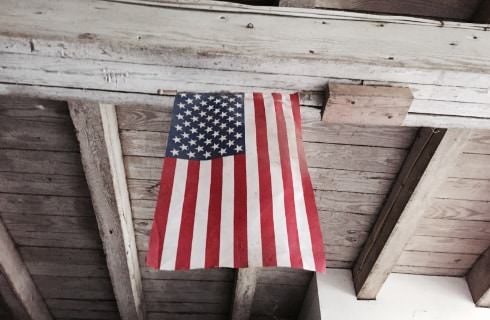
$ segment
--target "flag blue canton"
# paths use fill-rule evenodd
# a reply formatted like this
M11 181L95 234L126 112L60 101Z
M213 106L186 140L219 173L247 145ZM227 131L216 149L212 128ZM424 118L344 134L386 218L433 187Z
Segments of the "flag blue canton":
M177 94L174 103L171 126L166 151L166 157L172 157L182 159L206 160L221 157L240 154L245 152L244 106L244 95L232 93L205 93L183 92Z

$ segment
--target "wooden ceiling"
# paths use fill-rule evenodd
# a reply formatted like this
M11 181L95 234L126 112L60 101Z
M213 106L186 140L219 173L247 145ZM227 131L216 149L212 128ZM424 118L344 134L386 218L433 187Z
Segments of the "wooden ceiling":
M279 90L304 89L301 108L305 147L320 215L328 267L354 269L363 253L378 240L376 233L387 230L384 214L404 172L413 164L412 157L426 129L419 128L421 124L455 126L474 125L485 130L464 130L468 137L444 162L455 162L424 202L412 235L405 236L393 256L393 265L385 264L389 272L468 277L480 283L483 292L489 288L480 274L483 254L490 245L490 138L488 85L487 78L480 77L484 57L459 60L463 53L449 53L445 60L454 63L425 66L409 57L400 61L414 67L393 76L371 69L364 79L342 76L349 73L362 77L365 72L349 71L343 66L332 69L336 74L317 75L314 66L304 71L314 55L329 52L314 44L305 57L296 52L286 59L299 67L282 74L260 73L232 63L227 67L241 69L209 74L195 66L208 63L204 49L195 62L191 58L178 63L197 63L179 68L196 72L194 78L173 79L177 74L164 68L149 48L154 45L150 37L142 55L135 58L112 44L101 48L101 55L84 57L99 39L97 34L69 30L59 39L49 35L49 24L39 31L39 37L28 41L24 34L13 36L6 16L0 24L1 55L0 102L0 217L33 282L53 319L128 319L121 312L123 299L114 285L113 266L108 262L114 253L97 211L86 159L82 167L83 146L76 140L81 128L74 126L67 102L80 99L114 104L117 135L120 139L124 169L135 237L135 263L139 265L144 315L140 319L229 319L236 301L238 272L232 269L200 270L185 272L156 272L148 269L144 262L159 183L159 179L175 89L221 90L225 84L238 90L249 90L247 81L258 81L258 90L264 87ZM354 84L407 82L417 101L424 104L419 109L420 120L410 127L376 126L325 123L320 116L326 98L321 85L331 81ZM286 269L259 269L250 302L250 319L296 319L313 273ZM448 19L485 22L490 17L488 1L408 2L316 0L299 2L290 0L287 5L308 7L428 16ZM5 270L0 275L0 319L32 319L10 274ZM457 41L463 41L469 53L479 50L471 41L486 41L484 29L453 24L447 34L459 32ZM436 26L425 20L389 20L381 24L379 16L357 15L351 20L373 25L414 26L425 32ZM255 8L213 3L223 15L229 10L260 27L264 11L254 16ZM320 16L304 9L280 9L281 19L299 19L293 15L312 14L305 21L336 23L339 16ZM183 6L183 12L206 11L197 0L182 4L159 0L169 6ZM463 74L474 82L440 75L463 69L468 60L477 67ZM125 5L93 0L89 3L100 6L113 5L124 13ZM435 181L439 170L423 167L421 173L432 174L427 181ZM383 71L400 68L385 64L388 59L381 51ZM111 58L109 70L101 67L107 54ZM388 237L404 229L397 225L388 231ZM39 0L35 9L42 16L45 5ZM131 61L127 74L119 59ZM211 11L212 21L227 20ZM28 25L15 26L27 34L31 32ZM428 80L419 74L423 72L436 72ZM129 279L122 275L119 284L128 286ZM414 182L413 190L423 184L423 177ZM160 82L172 89L156 91ZM73 31L77 40L64 42ZM439 52L437 46L434 53L428 49L427 59ZM171 65L175 52L166 53ZM251 32L240 25L241 32ZM123 262L130 258L119 255ZM384 282L375 278L379 287ZM249 33L239 35L248 39ZM49 60L54 53L57 60Z

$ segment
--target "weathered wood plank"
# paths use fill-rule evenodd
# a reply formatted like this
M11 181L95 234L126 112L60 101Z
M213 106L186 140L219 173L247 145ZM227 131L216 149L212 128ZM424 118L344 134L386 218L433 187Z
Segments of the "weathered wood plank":
M324 242L327 246L331 245L336 246L345 246L362 247L376 219L375 215L362 215L356 214L326 211L319 211L319 216Z
M146 308L149 314L156 313L162 313L162 316L168 316L169 313L186 314L188 313L193 314L199 314L203 315L208 314L222 314L229 317L229 305L222 303L205 303L173 302L166 302L152 301L146 303Z
M90 190L92 201L107 259L107 264L120 314L123 319L145 319L142 285L133 226L132 215L129 200L118 128L115 107L111 105L94 105L72 102L69 106L71 118L76 129L79 142L83 166Z
M158 301L159 302L170 302L175 301L191 303L223 303L229 306L231 305L231 298L233 295L233 282L208 281L170 280L153 280L143 280L143 284L146 300L150 302Z
M60 152L42 151L22 150L0 149L0 171L23 173L36 173L56 175L83 176L83 172L80 160L80 154L73 152Z
M30 98L15 96L0 96L0 116L17 120L27 120L39 122L66 123L70 121L69 115L66 103L64 101L46 100L47 99Z
M354 282L358 298L365 299L374 299L377 293L398 260L403 249L416 230L417 226L436 191L451 171L458 156L461 152L471 132L460 130L448 130L447 132L430 129L421 129L421 130L406 160L387 200L359 257L353 270Z
M490 154L476 154L462 153L459 157L458 161L455 168L451 174L452 177L460 178L479 179L486 179L490 180Z
M252 310L252 306L255 295L257 284L257 275L258 271L257 268L241 268L236 271L236 276L234 298L232 308L231 320L246 320L250 319L251 314Z
M473 239L490 240L490 222L486 221L475 221L459 220L439 219L423 218L420 223L415 233L416 235L420 235L458 238L465 239Z
M2 213L9 213L39 215L65 216L82 217L93 216L93 211L90 198L76 197L69 197L53 196L12 194L4 193L0 193L0 206Z
M451 178L448 178L446 182L443 184L436 194L436 196L441 198L458 199L480 201L490 201L490 180L482 179Z
M21 256L17 250L14 242L1 219L0 222L0 252L2 252L0 259L0 269L18 300L29 317L29 319L36 320L51 320L53 319L43 298L42 292L39 291L30 274ZM25 313L19 311L19 315ZM18 309L16 306L14 310Z
M16 1L6 2L4 11L11 13L2 17L2 82L65 87L155 93L163 87L170 90L195 89L251 89L250 84L263 88L296 90L300 84L306 90L321 90L329 79L325 75L338 79L358 79L378 81L388 81L484 88L488 88L490 61L481 58L489 51L487 35L483 26L445 23L443 27L436 21L351 14L288 9L265 9L245 7L207 6L196 4L162 4L160 9L154 6L92 1L81 9L75 0L51 4L39 0L29 5L39 10L28 10ZM164 28L146 25L148 19L167 22ZM280 23L286 26L281 33L273 32L271 27ZM315 28L323 22L328 22L328 28ZM249 22L262 28L244 28ZM187 19L177 18L184 9ZM83 17L90 17L98 23L91 23ZM336 50L330 50L330 43L336 43ZM428 44L422 48L417 45L421 41ZM218 12L225 19L215 19ZM190 13L186 9L200 7ZM214 54L195 54L212 51ZM31 47L29 39L36 39ZM251 50L240 50L244 45ZM76 16L70 17L71 12L77 12ZM402 40L398 34L406 34ZM166 58L163 66L162 55Z
M466 200L444 199L434 198L436 199L432 199L430 208L427 211L425 215L426 218L442 219L461 220L484 221L490 221L490 201L470 201Z
M471 267L480 255L472 254L441 253L435 252L404 251L403 250L397 263L398 265L409 266L414 266L438 268L444 268L467 269Z
M478 255L483 253L490 245L490 239L473 239L459 238L445 237L423 236L415 236L406 244L405 250L412 251L440 252L445 253L477 254ZM447 233L451 233L449 229Z
M18 245L24 246L47 247L84 248L98 249L102 246L98 233L96 220L94 216L73 217L32 214L5 213L0 212L0 215L4 222L9 232L15 240Z
M368 12L372 12L394 14L412 16L416 16L437 17L445 19L450 19L467 20L471 18L479 3L479 0L472 0L468 1L462 0L455 0L449 1L439 0L427 2L419 0L399 1L394 2L387 0L305 0L281 0L279 6L312 8L333 9Z
M73 132L73 128L68 121L62 124L29 120L20 120L10 117L0 116L0 126L2 129L0 132L0 144L3 148L41 150L62 151L69 151L78 152L78 148Z
M474 130L470 140L464 150L464 152L471 153L486 154L490 154L490 131L488 130Z
M72 318L75 314L78 319L93 319L116 320L120 319L115 301L96 301L98 302L83 300L61 299L47 299L47 303L54 316L58 319L61 318Z
M434 267L436 268L431 267L411 266L396 265L393 269L393 273L413 274L418 275L438 276L442 276L463 277L467 273L468 269L466 268L450 268Z
M85 300L91 300L92 302L102 300L113 301L114 295L110 279L108 278L91 278L69 277L60 278L55 276L37 275L38 276L33 276L33 278L42 295L46 300L51 299L62 299Z
M4 172L0 172L0 181L3 181L0 185L0 192L7 193L29 194L40 195L60 196L79 197L87 197L89 194L87 186L84 178L77 176L53 175L26 173Z
M468 273L467 278L468 285L474 301L477 306L484 307L490 307L490 246L480 257L476 263L473 266L470 272Z
M342 123L358 125L391 126L402 126L413 99L410 89L399 87L352 85L346 85L330 83L327 88L327 99L322 119L327 123Z
M49 247L20 247L19 251L32 275L40 275L64 277L81 277L110 278L105 263L105 257L102 249L96 250L61 248L54 249Z

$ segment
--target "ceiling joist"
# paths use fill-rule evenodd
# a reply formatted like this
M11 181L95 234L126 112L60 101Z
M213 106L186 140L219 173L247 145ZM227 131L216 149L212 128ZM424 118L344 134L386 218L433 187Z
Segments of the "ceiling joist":
M81 157L87 183L89 187L93 206L98 225L100 237L103 243L108 268L120 315L123 320L144 320L146 316L144 308L142 284L135 239L134 229L119 135L115 106L84 103L80 102L70 102L69 107L70 113L80 146Z
M445 130L428 128L421 128L419 133L401 169L388 197L354 266L353 271L354 285L359 299L375 299L377 294L398 260L405 246L413 235L421 218L431 205L431 199L438 189L446 180L450 171L456 163L457 157L461 152L472 130L452 129Z
M257 283L257 268L242 268L237 270L236 275L235 291L232 310L232 320L245 320L250 319L251 311Z
M36 286L21 256L17 250L14 241L10 236L2 220L0 218L0 278L0 293L8 304L9 308L15 317L19 319L38 320L53 320L53 319L43 298Z
M398 83L413 90L414 104L421 107L413 115L412 126L455 127L490 127L490 97L487 92L490 81L490 33L481 25L448 22L443 25L436 21L413 18L380 16L355 13L294 8L266 8L237 5L233 6L201 4L192 1L156 3L140 1L133 3L90 0L80 6L80 1L70 0L54 3L47 0L22 1L5 1L0 17L0 82L7 85L16 84L55 88L60 92L76 89L155 95L161 91L190 90L204 91L215 90L245 91L256 90L302 90L323 93L327 82L357 83L361 81L387 84ZM162 25L147 24L147 20L167 22ZM277 25L284 26L277 33Z

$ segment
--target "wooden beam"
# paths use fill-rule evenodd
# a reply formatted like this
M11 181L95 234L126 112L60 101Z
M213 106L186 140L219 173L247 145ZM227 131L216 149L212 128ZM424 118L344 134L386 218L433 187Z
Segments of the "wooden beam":
M409 125L490 127L490 97L487 93L490 80L490 35L482 25L466 24L400 17L380 16L346 12L295 8L272 8L220 3L197 3L193 1L168 1L164 3L144 2L87 0L82 7L77 0L52 2L47 0L6 0L0 13L0 82L4 85L24 85L63 90L85 90L154 95L167 90L225 90L236 91L267 90L323 92L327 83L333 81L345 83L374 82L386 85L397 83L412 90L418 110L408 113ZM167 22L159 26L146 23L150 20ZM417 91L419 86L431 86L431 90ZM279 24L284 25L279 34L275 27ZM330 47L335 42L335 51Z
M15 293L12 289L9 283L5 277L1 272L0 274L0 295L3 299L7 307L14 319L21 320L31 320L31 318L28 314L23 304L17 297Z
M339 84L332 83L327 86L326 105L323 114L323 120L328 123L342 123L360 125L399 126L403 125L413 99L410 89L398 87L374 86Z
M490 23L490 0L482 0L479 7L478 7L473 16L472 21L478 23Z
M70 113L80 145L82 163L89 188L94 209L104 249L115 296L121 318L125 320L142 320L146 317L144 309L142 285L133 226L132 215L127 187L115 108L113 105L93 104L78 102L69 102Z
M381 13L394 14L410 16L437 17L444 19L453 19L466 20L470 19L475 9L478 5L480 0L451 0L453 1L441 0L424 1L416 0L281 0L279 6L311 8L331 9Z
M36 286L22 258L16 248L15 244L2 220L0 218L0 270L7 281L8 285L3 282L0 286L0 292L5 299L14 315L19 319L42 320L51 320L53 319L43 298Z
M318 274L314 273L305 296L300 312L298 316L298 320L321 320L321 313L319 300L318 283L317 275Z
M235 291L232 310L232 320L246 320L250 319L251 311L256 288L257 280L257 268L242 268L237 270L236 277Z
M445 181L456 163L457 159L470 135L472 130L452 129L444 130L428 128L422 128L419 132L372 230L353 268L354 285L359 299L375 299L378 292L386 279L396 264L404 248L415 232L419 221L431 205L431 199Z
M490 308L490 248L488 248L481 256L474 265L466 277L471 294L476 305L480 307L485 307Z

